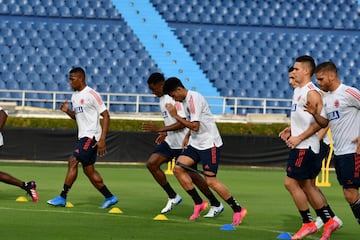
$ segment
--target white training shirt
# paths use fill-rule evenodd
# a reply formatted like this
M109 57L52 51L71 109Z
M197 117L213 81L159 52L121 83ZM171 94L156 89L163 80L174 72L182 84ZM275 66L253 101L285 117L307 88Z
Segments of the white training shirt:
M328 119L333 138L334 154L337 155L342 155L346 154L355 153L357 145L351 141L355 139L360 136L360 92L358 89L348 86L344 84L340 84L340 86L334 91L330 92L330 91L325 94L323 99L325 112Z
M223 143L217 127L215 121L215 120L205 99L200 93L194 91L188 90L187 96L183 102L184 107L186 115L188 120L192 122L200 121L200 127L198 131L191 131L191 136L189 142L190 145L199 150L209 149L214 146L218 147L222 146Z
M177 114L182 117L185 118L185 114L182 103L177 102L172 98L168 95L166 94L162 96L161 96L159 100L159 103L161 111L165 126L168 126L173 124L177 122L177 120L171 116L165 106L165 105L169 103L175 106L177 110ZM175 149L181 149L182 147L182 143L188 130L187 128L183 128L175 131L168 131L165 140L170 147L170 148Z
M78 127L78 138L88 137L90 138L94 137L98 141L100 138L102 130L100 122L100 113L104 112L107 109L99 94L94 90L90 87L86 86L83 90L74 92L71 99L73 108L75 112L75 116Z
M304 106L307 101L307 95L309 91L320 91L311 81L304 86L295 88L292 100L291 119L291 136L297 136L301 134L308 129L315 120L312 115L304 110ZM317 134L313 134L313 135L303 140L300 144L296 146L296 149L308 149L310 146L314 153L319 153L320 147L318 138Z

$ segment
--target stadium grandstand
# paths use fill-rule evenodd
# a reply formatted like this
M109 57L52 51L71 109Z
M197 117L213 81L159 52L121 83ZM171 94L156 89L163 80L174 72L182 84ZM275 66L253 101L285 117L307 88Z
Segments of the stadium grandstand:
M162 71L167 77L178 76L191 88L214 100L212 107L215 113L241 115L252 113L272 113L289 114L292 90L287 80L287 70L297 56L310 54L319 62L331 60L338 66L343 83L360 88L360 37L359 2L354 0L294 0L282 1L266 0L262 1L212 0L76 0L0 0L0 102L12 102L19 106L27 106L54 109L72 93L66 76L72 66L83 66L87 73L87 83L102 94L110 110L117 113L148 112L158 112L157 99L151 95L146 83L147 78L153 71Z

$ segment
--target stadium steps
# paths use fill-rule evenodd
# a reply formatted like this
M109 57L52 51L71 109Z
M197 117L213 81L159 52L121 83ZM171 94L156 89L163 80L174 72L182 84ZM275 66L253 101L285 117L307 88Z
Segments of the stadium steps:
M201 92L202 95L207 96L220 96L216 88L213 87L197 63L193 59L169 26L148 0L133 0L129 1L125 0L117 1L114 0L113 3L116 8L129 26L134 32L163 73L168 77L175 76L182 80L185 86L189 89ZM214 99L212 104L222 104L221 100ZM217 109L212 109L213 113L216 113ZM159 26L155 29L153 26Z

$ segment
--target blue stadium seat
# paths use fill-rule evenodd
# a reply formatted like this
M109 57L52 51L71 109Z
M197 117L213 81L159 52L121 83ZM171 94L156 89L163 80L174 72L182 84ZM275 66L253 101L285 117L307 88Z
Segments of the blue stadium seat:
M152 105L151 108L151 112L156 112L154 113L160 112L160 108L159 105Z
M87 18L94 18L96 17L95 13L95 9L94 9L90 7L84 7L83 10L83 14L81 14Z
M6 37L5 38L5 44L7 44L9 46L13 46L17 44L17 38L14 36L8 36Z
M151 112L151 106L149 105L140 105L139 108L139 112Z
M105 9L101 8L96 8L95 11L95 16L98 18L104 18L104 19L108 18L107 13L107 11Z
M5 99L3 98L7 99L5 98L11 98L11 96L10 92L0 92L0 99ZM1 86L0 87L3 89L7 88L6 87L5 83L1 83Z
M79 17L83 15L83 11L81 7L75 6L71 7L70 10L71 16L75 17Z
M7 66L8 71L15 73L20 71L20 64L19 64L16 62L12 62L8 63L8 68Z
M5 82L5 85L7 82L11 82L14 81L14 75L10 72L2 72L1 74L0 72L1 80L1 81Z
M265 1L261 2L231 1L223 1L217 0L208 2L180 0L150 0L168 22L174 21L174 31L203 70L214 85L219 84L217 80L229 80L225 83L230 90L221 90L240 97L245 94L238 89L239 79L248 80L240 83L240 88L250 89L255 87L261 92L265 88L275 90L281 87L283 97L288 97L283 91L288 90L286 67L293 63L295 57L306 52L317 56L317 61L333 60L338 66L344 81L352 82L354 72L359 66L358 56L359 48L357 35L351 32L360 27L360 21L358 17L358 5L341 0L336 7L337 11L329 11L328 5L324 1L287 2ZM31 21L25 18L20 21L11 19L0 21L0 57L3 64L0 72L9 71L8 78L12 78L18 70L28 76L39 79L42 72L51 72L51 80L58 79L63 75L65 84L69 84L65 76L72 66L96 67L97 74L89 72L89 82L113 81L118 80L120 84L141 84L133 80L144 79L153 71L158 70L156 62L152 60L130 28L119 18L119 14L110 0L102 1L74 1L70 0L58 1L35 0L25 4L20 0L10 0L8 5L0 1L0 11L5 17L15 13L21 15L43 17L44 21ZM103 22L99 25L94 21L87 21L83 18L119 19L120 26L109 21ZM335 31L314 34L307 29L318 30L322 28L346 30L340 35ZM275 27L288 27L290 31L278 31ZM199 29L194 23L205 23L206 27ZM262 31L262 26L271 26L275 28ZM180 20L189 24L175 24ZM300 31L293 31L294 26Z
M3 62L0 62L0 73L3 72L7 71L7 64ZM1 83L1 79L0 81ZM0 88L1 90L1 86Z
M220 95L224 97L231 97L233 96L233 92L234 92L232 88L221 88L220 91Z
M67 82L61 81L63 82L59 82L58 85L59 92L60 91L72 91L72 90L69 83Z
M0 51L1 55L6 55L10 54L10 50L9 46L5 45L0 45Z
M129 105L131 104L127 104L126 106L125 104L125 108L124 111L127 112L135 112L136 110L136 106L133 104Z
M65 6L63 6L59 7L59 11L58 9L60 15L63 17L70 17L71 15L71 13L69 7Z
M111 105L109 110L111 111L109 112L125 112L125 106L122 104L115 104Z
M9 13L8 12L8 4L4 3L0 3L0 13L5 14Z
M59 85L52 83L54 82L41 82L44 84L46 91L59 91L58 86Z
M26 75L23 73L19 73L15 75L15 77L19 83L19 89L22 90L34 90L33 87L33 86L32 82L31 82L26 79Z
M36 16L45 16L47 15L46 8L44 6L40 5L36 5L33 9Z
M20 89L19 84L15 79L15 77L13 76L10 77L13 79L8 79L6 82L6 89L15 90L16 90Z

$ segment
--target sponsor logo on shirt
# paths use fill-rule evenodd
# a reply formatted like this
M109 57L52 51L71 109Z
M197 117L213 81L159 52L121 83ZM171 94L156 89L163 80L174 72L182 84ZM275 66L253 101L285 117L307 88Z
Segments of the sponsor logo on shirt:
M162 114L163 119L164 118L168 118L168 112L167 111L163 111Z
M78 114L76 113L80 113L84 112L83 107L81 106L74 108L75 113Z
M336 110L336 111L331 112L327 114L328 119L329 121L333 120L338 119L340 118L340 114L339 111Z
M292 104L292 106L291 111L294 112L295 112L297 108L297 104Z

